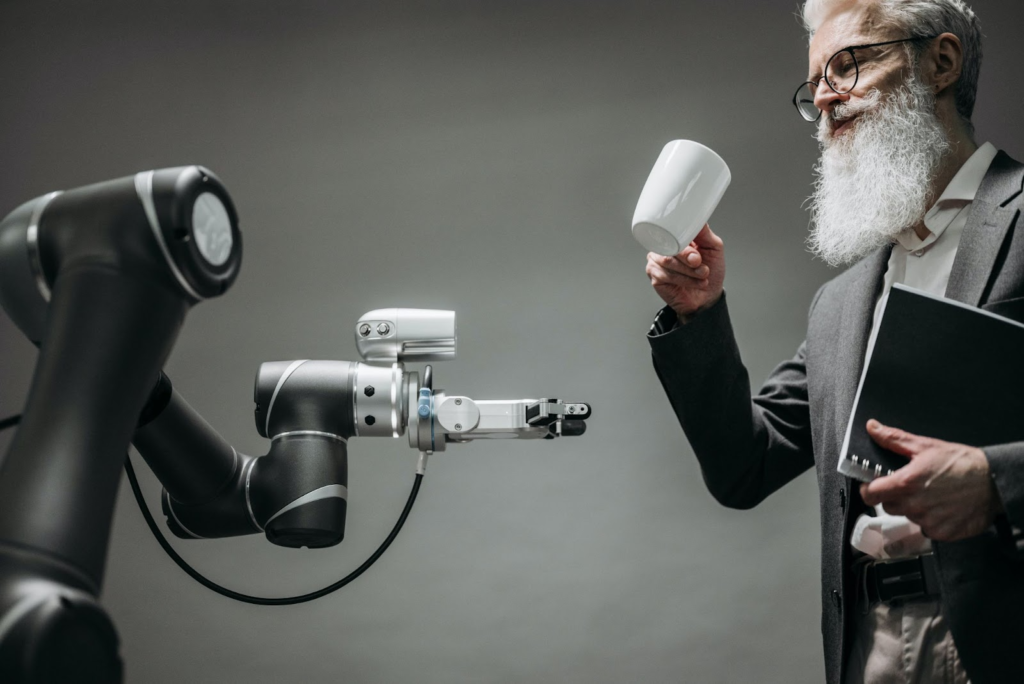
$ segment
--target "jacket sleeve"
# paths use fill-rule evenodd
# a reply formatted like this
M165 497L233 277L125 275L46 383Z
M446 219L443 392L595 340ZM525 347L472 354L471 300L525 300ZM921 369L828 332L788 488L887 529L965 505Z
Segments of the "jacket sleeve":
M1011 529L1004 528L1000 530L1004 540L1009 542L1018 553L1024 555L1024 517L1024 441L982 448L989 462L991 475L1003 504L1007 520Z
M712 495L725 506L744 509L752 507L814 464L812 446L805 361L805 343L801 344L793 358L775 368L757 395L752 397L748 373L742 362L729 318L725 294L717 303L684 325L676 325L675 313L667 307L660 312L648 336L655 369L686 436L700 463L705 482Z

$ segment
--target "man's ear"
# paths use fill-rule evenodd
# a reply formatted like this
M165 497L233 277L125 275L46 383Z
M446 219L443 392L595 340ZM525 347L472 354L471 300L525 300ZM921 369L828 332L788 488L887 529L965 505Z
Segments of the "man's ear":
M963 49L959 38L953 34L948 32L939 35L921 57L921 63L922 75L937 95L956 83L961 77L963 65Z

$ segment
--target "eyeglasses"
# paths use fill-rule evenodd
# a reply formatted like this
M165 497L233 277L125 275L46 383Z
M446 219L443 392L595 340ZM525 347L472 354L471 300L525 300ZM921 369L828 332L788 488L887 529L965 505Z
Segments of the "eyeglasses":
M847 94L855 88L859 75L859 65L854 51L914 41L928 40L937 37L933 35L889 41L871 44L850 46L835 53L827 62L824 75L816 81L811 81L801 84L793 98L793 103L804 120L811 122L817 121L823 112L814 105L816 93L820 82L823 78L827 85L837 94Z

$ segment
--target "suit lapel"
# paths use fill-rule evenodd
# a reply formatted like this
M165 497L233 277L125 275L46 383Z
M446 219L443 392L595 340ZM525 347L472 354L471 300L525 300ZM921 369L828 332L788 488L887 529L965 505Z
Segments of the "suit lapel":
M1005 206L1021 192L1024 167L1001 151L993 161L977 193L954 260L945 296L978 307L982 302L989 284L995 274L996 266L1000 251L1016 215L1016 209Z
M879 250L859 264L857 276L851 284L844 299L838 330L841 348L847 351L838 355L836 362L836 424L841 442L849 421L862 370L867 344L872 326L875 304L881 291L892 247L887 247Z

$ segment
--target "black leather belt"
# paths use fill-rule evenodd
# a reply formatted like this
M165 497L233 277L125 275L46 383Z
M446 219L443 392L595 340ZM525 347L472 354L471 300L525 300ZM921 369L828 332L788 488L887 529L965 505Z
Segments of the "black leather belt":
M938 597L941 593L937 566L933 554L927 554L913 558L887 561L873 561L866 566L864 580L866 595L870 603L902 601L930 597Z

